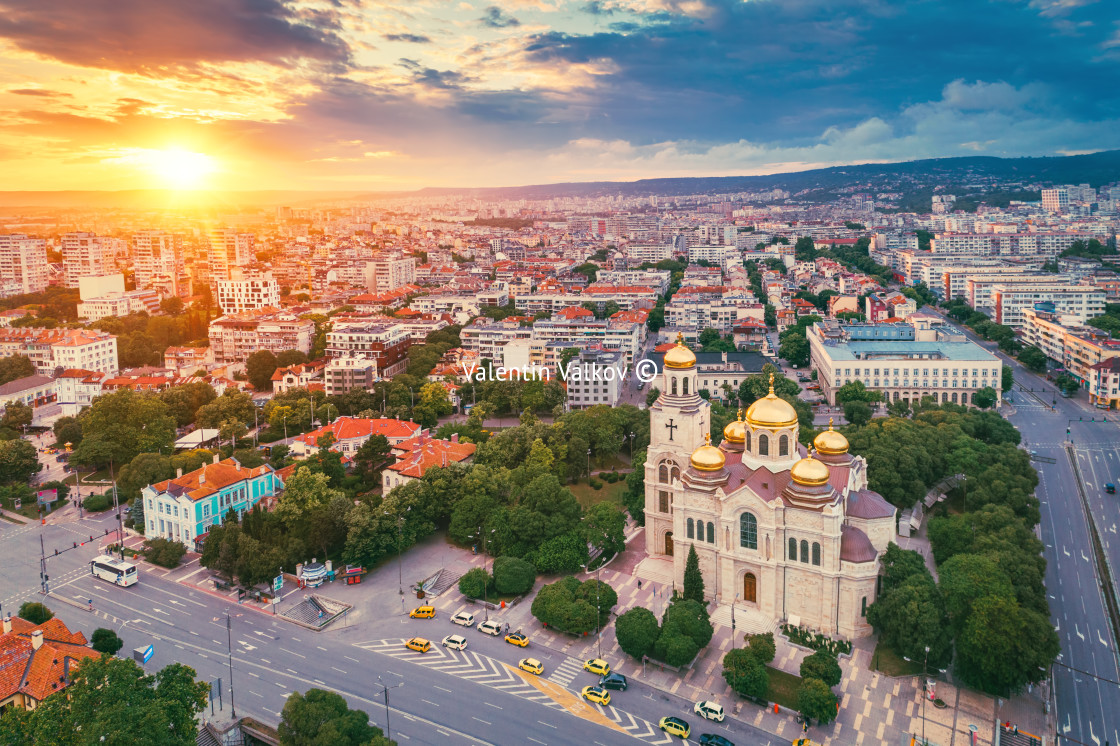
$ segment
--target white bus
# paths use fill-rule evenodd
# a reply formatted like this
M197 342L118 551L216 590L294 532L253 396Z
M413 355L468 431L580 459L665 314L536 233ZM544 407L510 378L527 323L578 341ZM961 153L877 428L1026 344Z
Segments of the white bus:
M112 557L101 555L90 562L91 574L101 579L123 587L129 586L138 582L138 573L135 565Z

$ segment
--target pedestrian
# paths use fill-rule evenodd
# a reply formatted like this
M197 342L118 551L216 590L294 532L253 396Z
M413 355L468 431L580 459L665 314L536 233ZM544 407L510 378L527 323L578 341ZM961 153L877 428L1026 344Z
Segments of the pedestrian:
M642 585L641 579L638 579L637 584L638 589L640 590Z

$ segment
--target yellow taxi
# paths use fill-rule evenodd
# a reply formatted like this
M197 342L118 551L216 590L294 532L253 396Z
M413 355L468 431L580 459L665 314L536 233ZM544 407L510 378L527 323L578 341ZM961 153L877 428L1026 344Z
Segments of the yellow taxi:
M409 616L411 618L435 618L435 611L434 606L429 605L425 605L410 611Z
M659 728L670 735L676 735L687 740L690 734L690 728L687 722L678 717L671 716L661 718L659 722Z
M581 696L589 701L602 705L608 705L611 698L610 693L598 686L585 686L581 692Z
M813 741L809 738L799 738L792 741L792 746L821 746L817 742Z
M507 634L504 638L507 643L522 647L527 647L530 639L519 631L517 632Z
M533 658L527 658L519 660L518 669L537 675L543 674L544 670L543 664L539 661Z
M587 660L583 666L584 670L600 676L609 674L611 669L609 664L604 660L598 658Z
M431 642L426 639L417 637L407 641L405 645L408 649L423 653L427 653L431 646Z

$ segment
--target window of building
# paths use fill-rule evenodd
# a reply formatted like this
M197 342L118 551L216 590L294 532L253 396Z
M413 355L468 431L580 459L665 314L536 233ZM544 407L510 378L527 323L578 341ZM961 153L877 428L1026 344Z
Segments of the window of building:
M821 566L821 545L815 541L812 546L812 564L815 566Z
M789 538L789 560L793 561L797 561L797 540L794 538Z
M759 447L758 451L760 456L767 456L769 452L769 437L765 434L760 434L758 443Z
M659 510L663 513L670 513L670 506L669 493L665 491L661 491L659 494Z
M800 545L800 562L805 563L809 563L809 543L805 540L801 540Z
M707 524L707 542L711 544L715 544L715 532L714 523L709 521Z
M740 515L740 547L757 550L757 520L754 515L748 512Z
M784 434L779 437L779 456L787 456L789 453L789 439L788 435Z
M866 617L867 605L867 597L862 597L861 604L861 617Z
M671 395L677 395L678 390L677 381L677 377L671 377Z
M692 518L688 518L686 524L686 534L688 539L694 539L694 521ZM702 525L701 527L701 533L702 531Z

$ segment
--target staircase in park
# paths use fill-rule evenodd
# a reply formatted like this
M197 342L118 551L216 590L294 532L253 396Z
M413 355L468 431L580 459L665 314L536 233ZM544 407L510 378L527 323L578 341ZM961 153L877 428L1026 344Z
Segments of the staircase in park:
M736 605L734 612L735 629L737 634L753 634L776 633L778 626L776 621L768 615L750 607ZM711 623L729 628L732 626L732 608L728 603L717 607L711 612L710 619Z
M426 587L426 594L433 597L439 596L449 588L456 584L463 574L462 572L453 571L445 568L439 571L438 575L430 587Z

